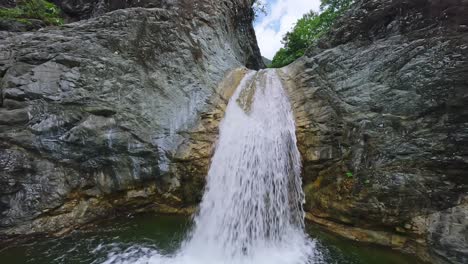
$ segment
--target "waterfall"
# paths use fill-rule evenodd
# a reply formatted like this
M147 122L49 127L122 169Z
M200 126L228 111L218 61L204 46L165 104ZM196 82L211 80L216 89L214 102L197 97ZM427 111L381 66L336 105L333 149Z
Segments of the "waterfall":
M314 263L315 245L304 232L304 213L302 207L304 196L302 192L300 174L301 165L299 152L296 145L295 124L289 101L276 70L263 70L259 72L250 71L244 78L228 103L225 116L220 125L220 134L208 174L206 188L198 213L195 217L195 226L178 251L171 257L165 257L155 253L123 263L140 263L221 264L225 263L240 264L293 264ZM113 262L106 263L119 263L115 257Z

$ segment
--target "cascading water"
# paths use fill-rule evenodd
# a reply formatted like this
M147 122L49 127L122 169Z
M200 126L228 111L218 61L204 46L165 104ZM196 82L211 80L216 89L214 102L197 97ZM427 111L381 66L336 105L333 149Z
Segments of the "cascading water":
M122 255L114 255L106 263L187 263L219 264L223 263L242 264L246 263L291 264L313 263L318 257L314 244L303 231L303 196L300 177L300 156L296 145L295 126L290 104L277 74L275 70L263 70L257 73L252 71L246 75L230 100L223 120L220 125L220 134L207 179L207 186L198 214L195 218L195 227L178 252L171 257L164 257L159 254L141 251L137 258L129 251Z

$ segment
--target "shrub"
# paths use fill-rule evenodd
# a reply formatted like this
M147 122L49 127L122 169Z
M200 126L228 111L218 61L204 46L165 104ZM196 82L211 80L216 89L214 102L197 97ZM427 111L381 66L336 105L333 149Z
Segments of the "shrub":
M275 55L270 66L273 68L282 67L289 64L298 58L304 55L307 48L314 44L315 41L328 32L333 24L350 6L354 0L322 0L321 9L322 12L319 14L311 11L298 20L292 31L288 32L283 38L282 42L284 47L279 50Z
M48 25L63 25L63 19L60 15L60 9L54 4L45 0L23 0L19 1L17 7L11 8L0 8L0 18L7 19L13 19L24 23L29 19L37 19L42 21Z

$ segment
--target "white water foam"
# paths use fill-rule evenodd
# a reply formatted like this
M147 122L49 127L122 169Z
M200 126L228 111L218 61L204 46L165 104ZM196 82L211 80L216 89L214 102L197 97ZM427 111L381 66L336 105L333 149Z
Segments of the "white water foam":
M296 145L295 126L290 104L281 83L280 79L275 70L263 70L257 73L253 71L247 74L230 100L223 120L220 125L220 135L207 177L207 185L199 212L196 216L194 229L182 244L179 250L172 256L163 256L153 249L132 247L122 253L112 253L104 263L123 263L206 264L300 264L321 262L314 243L304 232L304 213L302 207L304 197L302 192L300 174L300 155ZM253 91L254 95L247 108L238 102L244 98L243 92Z

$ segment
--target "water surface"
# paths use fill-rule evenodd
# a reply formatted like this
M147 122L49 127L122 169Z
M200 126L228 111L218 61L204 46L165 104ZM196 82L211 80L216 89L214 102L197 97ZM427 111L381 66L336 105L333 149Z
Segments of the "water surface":
M191 224L190 218L182 216L158 215L150 214L144 214L136 216L124 217L103 223L97 228L87 231L77 231L64 238L56 239L44 239L20 246L12 247L0 251L0 263L11 264L82 264L101 263L108 259L108 255L117 252L122 252L136 245L141 249L147 248L169 255L177 250ZM309 224L306 229L310 236L316 243L316 248L323 254L323 260L318 263L337 264L417 264L422 262L410 256L388 249L369 245L341 238Z

